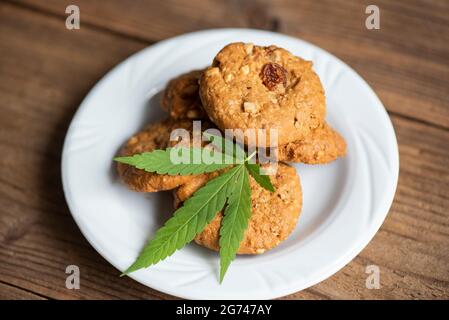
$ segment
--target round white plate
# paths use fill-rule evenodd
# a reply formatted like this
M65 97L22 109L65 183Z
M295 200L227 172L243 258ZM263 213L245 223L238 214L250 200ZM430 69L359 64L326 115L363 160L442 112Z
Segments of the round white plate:
M72 121L65 140L62 158L62 176L65 195L72 215L86 238L99 253L120 271L125 270L136 258L147 241L173 212L171 193L143 194L130 191L118 180L112 159L122 144L145 124L165 117L159 106L160 93L169 79L189 70L207 66L222 47L230 42L241 41L264 45L274 44L286 48L296 55L312 61L323 83L327 98L327 120L346 138L349 155L328 165L295 165L301 178L303 191L303 210L296 229L288 239L278 247L260 256L240 256L232 263L222 284L218 280L219 256L192 243L155 266L130 274L132 278L150 287L175 296L197 299L263 299L279 297L307 288L329 277L349 262L367 245L381 225L390 208L396 188L399 168L397 143L392 125L382 104L373 91L361 77L343 62L320 48L295 38L275 33L244 29L221 29L191 33L160 42L135 54L113 69L95 86L82 103Z

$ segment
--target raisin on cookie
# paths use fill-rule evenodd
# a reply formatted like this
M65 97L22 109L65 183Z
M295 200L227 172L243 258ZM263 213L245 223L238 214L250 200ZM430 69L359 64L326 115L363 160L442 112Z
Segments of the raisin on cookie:
M181 75L171 80L168 84L161 99L162 108L169 113L170 117L174 119L200 119L205 118L205 113L203 109L199 95L199 84L198 82L201 75L204 70L195 70Z
M164 149L168 147L170 143L170 133L177 128L191 130L193 123L189 120L176 120L168 119L161 122L148 125L144 130L131 137L119 153L120 156L129 156L140 153L152 151L158 149ZM122 180L130 189L141 192L154 192L173 189L191 180L194 176L190 175L188 176L160 174L148 172L123 163L117 163L118 173Z
M279 163L277 173L270 177L273 185L276 191L272 193L263 188L250 176L251 198L252 212L247 229L237 254L260 254L277 246L289 236L294 229L302 207L302 196L300 182L299 178L294 168L283 163ZM199 234L194 239L196 243L207 248L217 251L219 250L219 235L222 217L222 213L220 211L210 224ZM206 179L203 177L190 181L174 191L175 199L175 207L177 207L215 175L212 175Z
M279 146L278 153L278 157L280 161L299 162L310 164L323 164L331 162L335 160L339 157L345 156L346 152L346 143L343 137L328 124L324 123L323 125L315 129L303 140L291 142L284 145Z
M324 121L326 105L324 91L319 78L312 68L312 63L295 56L286 50L275 46L265 47L242 43L233 43L224 47L215 57L212 66L206 69L200 79L200 96L205 110L211 119L220 129L234 128L247 129L278 129L278 145L304 139L314 129L321 125Z

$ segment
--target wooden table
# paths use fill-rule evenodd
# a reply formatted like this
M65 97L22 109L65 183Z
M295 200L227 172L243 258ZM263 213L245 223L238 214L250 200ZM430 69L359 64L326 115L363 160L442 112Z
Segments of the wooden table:
M87 92L108 70L133 53L160 40L194 30L223 27L248 27L275 30L312 42L338 56L362 75L375 90L387 108L397 134L400 154L400 171L399 184L393 205L385 222L371 243L349 264L330 278L306 290L290 295L285 299L392 299L449 298L449 6L449 1L342 1L289 1L154 1L30 0L8 1L0 3L0 188L0 298L51 299L168 299L172 297L148 288L128 278L118 278L119 273L92 248L79 231L68 210L61 187L60 158L63 140L71 118ZM81 290L68 290L65 285L65 267L72 263L81 268ZM368 30L365 26L365 7L372 2L380 7L380 30ZM81 12L81 29L69 30L65 28L66 8L70 3L78 5ZM367 289L365 267L373 264L379 266L381 273L381 289Z

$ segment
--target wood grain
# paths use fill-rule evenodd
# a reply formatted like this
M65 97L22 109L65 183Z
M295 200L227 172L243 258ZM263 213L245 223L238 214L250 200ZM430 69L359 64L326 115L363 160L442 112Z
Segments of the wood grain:
M365 25L365 8L371 1L347 1L343 0L307 1L286 0L278 1L206 1L202 0L152 1L128 1L114 0L106 2L97 0L49 0L45 1L27 0L18 0L34 8L47 11L62 17L68 4L77 4L82 14L84 23L148 41L155 41L187 32L208 28L231 27L244 27L268 29L292 35L313 43L337 55L367 79L390 111L444 127L449 129L449 90L449 45L449 1L427 1L411 0L404 2L387 0L375 1L381 11L381 30L366 30Z
M38 295L34 293L27 291L22 288L18 288L9 284L4 283L0 282L0 299L3 300L9 300L13 299L18 300L45 300L45 298Z
M82 99L97 80L108 70L128 56L154 42L177 34L205 28L229 26L254 27L277 30L311 41L334 53L355 68L374 88L389 110L398 137L401 169L396 197L387 219L373 240L351 263L330 278L311 288L286 297L286 299L382 299L449 298L449 109L448 105L449 65L449 29L448 2L442 1L378 1L381 12L381 30L371 31L364 29L364 1L330 1L181 1L40 1L25 0L0 3L0 162L0 298L19 299L169 299L174 298L143 286L128 278L118 278L118 272L91 247L81 234L70 215L62 192L60 174L60 155L64 136L72 116ZM81 5L81 30L70 31L64 27L66 3ZM65 287L65 267L74 263L81 268L81 290L70 290ZM379 265L381 272L381 290L370 290L365 288L365 267L371 264Z

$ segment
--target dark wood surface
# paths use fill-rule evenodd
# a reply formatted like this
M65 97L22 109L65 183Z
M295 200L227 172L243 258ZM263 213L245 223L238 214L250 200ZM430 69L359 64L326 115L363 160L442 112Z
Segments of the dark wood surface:
M129 278L118 278L119 273L90 246L79 231L68 210L61 187L60 157L63 140L72 116L89 89L111 68L128 56L157 41L186 32L216 27L246 27L268 29L292 35L313 43L338 56L362 75L375 90L387 108L396 130L400 153L400 171L399 184L393 205L385 222L373 240L354 260L330 278L306 290L290 295L285 299L371 299L449 298L449 1L375 1L381 11L381 30L367 30L364 23L368 1L217 1L154 1L30 0L8 1L0 3L0 177L0 299L167 299L174 298L141 285ZM65 267L71 263L81 268L81 290L70 290L65 287ZM76 3L81 9L81 30L65 29L65 7ZM381 289L371 291L365 287L365 267L371 264L379 265L381 273Z

